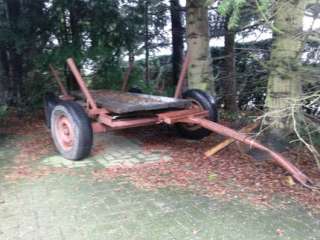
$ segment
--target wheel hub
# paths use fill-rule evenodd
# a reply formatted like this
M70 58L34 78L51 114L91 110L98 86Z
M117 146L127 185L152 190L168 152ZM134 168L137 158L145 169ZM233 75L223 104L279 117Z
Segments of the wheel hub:
M57 119L56 124L57 134L58 140L63 148L67 150L72 148L72 147L74 143L74 131L72 127L72 125L69 119L65 116L61 116Z

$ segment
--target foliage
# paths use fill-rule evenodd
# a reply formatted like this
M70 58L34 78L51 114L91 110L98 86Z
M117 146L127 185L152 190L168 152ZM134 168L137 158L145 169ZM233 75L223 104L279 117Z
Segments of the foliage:
M4 105L0 105L0 120L6 116L8 111L8 106Z
M4 67L6 71L0 72L0 86L4 85L6 91L10 92L10 99L6 99L10 105L14 102L24 106L28 105L35 106L39 105L41 97L52 85L52 81L48 72L48 65L52 64L61 70L61 74L66 80L68 87L73 87L64 61L72 56L85 73L91 75L90 80L95 87L107 87L119 89L124 70L121 66L123 57L130 54L141 55L145 47L144 43L147 36L150 40L149 48L151 52L159 47L169 44L164 29L167 24L167 17L168 5L162 1L148 0L56 0L24 1L20 0L0 0L0 71ZM145 37L145 8L146 4L150 5L147 13L148 21L148 33ZM135 75L140 74L139 79L143 79L143 71L136 71ZM14 72L17 76L11 76L9 72ZM16 60L12 61L12 56L16 56Z
M223 16L228 17L228 29L236 29L246 27L247 24L252 24L253 22L262 21L269 24L269 26L273 27L271 20L273 13L272 0L255 0L251 1L241 0L220 0L218 7L218 13Z
M33 67L33 58L42 52L49 38L49 32L50 24L47 17L48 15L45 6L45 0L33 1L26 1L14 0L10 1L6 0L2 0L0 3L0 48L0 63L2 67L1 85L7 93L8 97L7 102L11 105L20 105L24 103L23 99L27 93L24 89L24 83L27 78L27 74Z
M235 53L236 59L236 73L237 71L236 79L238 88L239 102L239 108L245 109L251 106L253 108L263 108L266 92L268 71L264 67L270 57L271 41L267 40L255 43L254 42L244 43L237 43L235 47L237 52ZM213 58L214 74L215 76L217 89L216 90L218 98L222 98L222 91L221 87L224 77L222 74L223 69L224 53L223 48L211 48L211 54Z
M246 1L244 0L223 0L219 5L218 9L219 13L225 16L230 16L229 23L229 28L232 29L238 26L240 19L240 12L241 8L245 5Z

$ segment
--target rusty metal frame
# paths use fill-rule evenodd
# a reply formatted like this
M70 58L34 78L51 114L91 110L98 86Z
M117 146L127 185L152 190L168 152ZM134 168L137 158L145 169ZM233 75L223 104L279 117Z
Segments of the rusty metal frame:
M107 109L99 107L92 96L75 64L74 60L70 58L67 61L69 67L76 79L78 84L86 99L86 110L88 115L92 120L92 128L95 133L128 128L165 123L170 125L178 123L193 124L198 125L211 131L227 137L232 138L238 141L265 152L269 154L276 163L286 170L299 182L303 185L310 188L313 183L310 178L309 178L290 162L278 153L264 146L253 138L217 123L207 120L208 112L198 108L193 108L173 111L171 110L164 110L159 113L153 113L151 117L136 116L136 118L115 119L111 112ZM178 99L181 95L190 60L190 56L189 53L186 57L177 88L174 96ZM62 84L58 76L58 74L52 71L59 84L62 91L65 96L69 96ZM128 77L131 70L128 73Z
M132 70L133 72L134 65L133 60L129 58L129 65L125 73L124 77L122 81L123 82L121 90L124 92L127 92L128 90L129 78L131 74Z
M191 56L189 51L188 51L183 63L182 69L180 74L178 84L177 84L174 97L177 98L181 98L181 97L185 83L186 78L190 63L191 59Z
M191 55L189 51L188 51L184 59L178 82L175 91L174 98L181 98L183 90L184 87L186 82L186 78L190 64L191 60ZM125 93L128 89L128 84L130 75L134 67L134 62L133 60L129 58L129 65L125 73L121 90Z
M88 89L83 78L82 78L81 74L72 58L68 58L70 59L67 59L67 63L77 82L81 90L85 96L90 109L94 110L95 112L98 108L96 103Z
M62 81L59 74L58 70L57 70L50 64L49 63L49 68L53 76L57 82L61 91L62 95L62 99L65 100L74 100L74 98L70 95L69 94L62 82Z

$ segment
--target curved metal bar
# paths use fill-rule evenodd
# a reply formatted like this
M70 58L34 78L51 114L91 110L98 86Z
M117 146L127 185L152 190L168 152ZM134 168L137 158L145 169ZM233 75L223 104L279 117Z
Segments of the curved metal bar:
M217 133L224 136L232 138L238 141L251 146L267 153L272 157L275 162L283 168L287 170L294 178L304 186L310 188L314 188L312 187L313 183L312 180L303 173L295 166L278 153L264 146L260 143L254 139L246 135L229 128L222 125L203 118L197 117L190 117L185 119L181 119L180 122L188 123L197 124L207 129Z

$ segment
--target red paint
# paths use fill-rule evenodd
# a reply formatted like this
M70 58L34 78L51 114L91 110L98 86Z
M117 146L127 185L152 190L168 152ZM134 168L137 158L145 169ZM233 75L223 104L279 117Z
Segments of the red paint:
M74 100L74 97L70 96L66 89L62 83L61 79L59 75L59 73L50 63L49 67L52 73L58 84L63 95L62 95L61 99L66 101L67 100Z
M105 124L107 127L112 129L113 130L123 129L137 127L152 125L157 124L159 120L159 118L157 117L141 118L133 119L113 120L110 116L106 115L102 115L98 117L99 121L99 122Z
M76 66L76 65L73 59L72 58L68 58L67 61L68 65L76 80L81 90L85 96L88 103L90 107L91 108L95 110L97 107L96 103L94 100L87 87L84 80L81 75L80 72Z
M185 81L189 67L191 59L190 53L188 52L186 57L185 58L182 69L180 74L178 83L176 89L174 97L176 98L180 98L182 94Z
M64 149L65 150L69 150L72 148L74 141L75 136L74 129L69 119L65 116L62 116L58 118L55 123L56 124L57 134L58 135L57 138L60 144Z
M92 129L94 133L102 133L107 131L107 127L103 124L97 122L93 122L91 126L92 126Z

